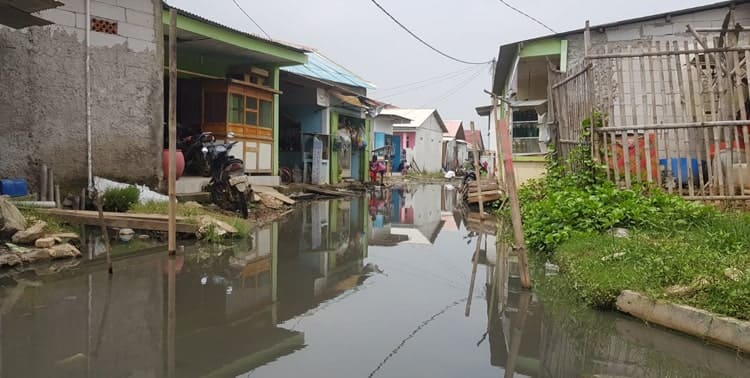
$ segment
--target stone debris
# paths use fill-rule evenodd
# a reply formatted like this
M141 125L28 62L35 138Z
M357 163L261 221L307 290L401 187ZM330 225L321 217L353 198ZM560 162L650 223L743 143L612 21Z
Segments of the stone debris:
M11 236L18 232L26 229L27 225L26 221L24 217L17 208L17 207L10 202L5 197L0 197L0 238L6 238Z
M4 254L0 254L0 266L6 267L12 267L22 263L21 259L17 254L13 253L2 253Z
M63 244L59 244L45 250L48 252L50 258L54 259L71 258L76 258L81 256L81 252L75 247L68 243Z
M34 225L25 230L16 232L11 239L13 243L22 244L33 244L38 239L44 236L44 229L47 224L43 221L37 221Z
M258 193L260 201L265 207L276 210L284 208L284 203L280 200L271 195L264 193Z
M731 280L737 282L741 282L744 277L744 272L736 268L726 268L724 271L724 275Z
M601 261L606 262L612 260L617 259L626 255L626 252L619 252L611 255L605 256L601 258Z
M43 237L38 239L37 239L34 244L36 248L49 248L54 246L59 239L57 239L53 237Z
M694 281L689 285L675 285L665 289L665 294L668 296L678 297L687 296L692 294L698 291L711 285L711 282L705 278L701 278Z
M228 234L230 235L238 233L237 229L231 225L225 222L221 221L209 216L203 216L199 218L199 223L200 225L196 234L197 238L201 239L207 236L211 231L213 229L217 236L223 237Z
M135 233L135 231L129 228L124 228L119 230L118 235L121 241L125 242L129 242L134 237Z

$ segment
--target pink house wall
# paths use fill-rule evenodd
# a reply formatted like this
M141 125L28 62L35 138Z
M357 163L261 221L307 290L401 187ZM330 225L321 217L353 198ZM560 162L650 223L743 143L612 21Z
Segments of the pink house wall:
M412 149L414 148L414 144L416 137L416 132L394 132L394 135L400 136L401 138L401 146L402 150L405 149ZM407 147L407 143L408 141L408 145Z

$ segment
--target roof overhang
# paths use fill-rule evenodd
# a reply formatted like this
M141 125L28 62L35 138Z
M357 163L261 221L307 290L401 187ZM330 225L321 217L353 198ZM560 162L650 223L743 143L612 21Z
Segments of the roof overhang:
M483 106L475 108L476 111L479 116L488 116L491 114L493 105L486 105L488 106Z
M44 10L55 8L64 4L54 0L0 0L0 24L8 26L15 29L19 29L31 26L41 26L53 24L53 22L44 19L30 14Z
M213 60L217 57L236 64L257 64L276 65L280 66L302 64L307 62L306 50L288 45L236 30L180 9L174 8L177 13L176 21L177 33L176 37L178 53L199 55L205 60ZM169 12L163 12L162 16L165 27L164 31L165 37L169 35L169 27L170 17ZM170 8L167 4L164 4L165 11Z

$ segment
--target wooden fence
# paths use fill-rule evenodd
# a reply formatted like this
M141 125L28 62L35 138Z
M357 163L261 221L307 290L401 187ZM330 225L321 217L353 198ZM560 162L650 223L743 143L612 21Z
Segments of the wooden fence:
M750 109L747 62L750 57L750 38L740 41L739 31L719 37L665 42L645 41L636 46L601 46L597 49L588 50L584 63L565 74L550 72L549 98L551 103L551 120L557 124L558 152L565 158L573 145L591 143L592 156L606 166L607 176L621 186L629 188L645 183L652 183L690 199L714 200L731 199L750 199L750 150L748 113ZM602 120L588 141L582 125L597 117Z

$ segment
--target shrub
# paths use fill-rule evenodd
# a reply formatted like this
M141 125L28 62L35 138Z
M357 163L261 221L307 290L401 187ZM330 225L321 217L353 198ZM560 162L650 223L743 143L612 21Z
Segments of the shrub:
M140 193L137 187L133 186L129 186L125 188L116 188L110 189L104 192L102 206L105 211L120 212L127 212L132 206L138 202Z

